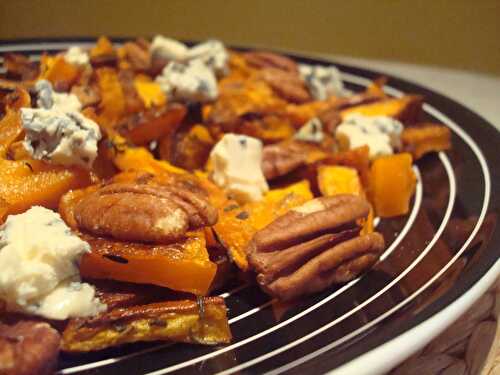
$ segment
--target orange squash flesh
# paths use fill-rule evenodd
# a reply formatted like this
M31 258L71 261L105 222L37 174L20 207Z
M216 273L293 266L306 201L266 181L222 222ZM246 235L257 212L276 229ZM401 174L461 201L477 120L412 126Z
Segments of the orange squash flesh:
M154 245L135 243L128 243L81 234L81 238L90 244L92 251L83 256L80 266L80 272L82 277L98 279L110 279L135 283L152 284L170 288L179 291L192 293L196 295L206 295L217 270L217 266L209 260L203 230L194 232L190 232L185 241L167 245Z
M51 82L56 87L61 86L68 87L76 82L81 73L80 68L66 61L63 56L51 56L43 55L41 61L41 73L39 79L45 79Z
M399 98L391 98L373 103L356 106L341 111L341 116L343 120L349 115L354 113L369 116L386 116L395 118L404 121L412 121L416 119L416 115L420 112L423 99L421 96L413 95L409 95Z
M105 67L96 70L97 81L101 98L99 109L98 123L112 128L122 116L124 113L126 106L124 92L117 74L115 70L111 68Z
M5 157L10 146L13 142L20 138L23 133L23 130L21 122L20 113L21 112L8 109L5 115L0 122L0 157Z
M20 161L0 160L0 197L10 205L8 210L9 214L21 213L34 205L41 205L45 207L53 209L57 208L60 197L69 190L82 187L90 184L90 177L88 172L77 168L70 169L62 167L49 165L43 162L31 160L25 161Z
M451 148L451 130L442 125L429 123L427 124L418 124L421 126L410 128L406 128L402 133L401 138L405 150L412 153L413 157L417 160L429 152L445 151Z
M415 190L416 182L416 178L412 168L412 158L411 154L405 153L378 158L372 163L370 174L370 191L376 214L381 217L392 217L406 214L409 210L410 200Z

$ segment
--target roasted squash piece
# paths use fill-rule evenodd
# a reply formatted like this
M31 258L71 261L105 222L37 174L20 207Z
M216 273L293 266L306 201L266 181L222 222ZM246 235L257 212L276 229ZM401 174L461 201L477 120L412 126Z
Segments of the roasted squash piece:
M249 203L243 206L239 206L235 201L218 199L219 203L223 202L222 206L212 202L219 210L219 220L214 227L216 233L219 240L228 251L236 265L245 272L248 268L248 262L246 257L245 248L247 244L255 233L270 223L278 217L284 214L294 207L298 206L313 198L308 181L302 181L281 189L274 189L269 191L262 201ZM209 191L209 196L212 196Z
M449 150L451 147L451 134L450 129L440 124L424 123L414 127L404 129L401 136L404 150L411 153L416 161L428 153Z
M407 95L400 98L391 98L373 103L356 106L345 109L340 112L343 119L344 119L349 115L355 113L367 116L385 116L392 117L404 122L413 122L417 120L418 115L421 111L423 97L416 95Z
M154 158L154 157L146 148L140 147L129 147L125 146L116 152L113 160L117 168L122 171L127 171L132 170L148 172L153 174L170 173L186 173L186 171L180 168L178 168L165 161L161 161Z
M392 217L406 214L409 210L410 200L415 190L416 182L416 178L412 168L412 156L408 152L379 158L373 162L370 172L370 190L371 200L374 206L376 214L381 217Z
M20 138L23 133L23 128L21 122L20 112L11 109L7 109L5 116L0 120L0 157L2 158L6 157L7 152L9 148L16 140Z
M126 103L123 89L117 74L114 68L104 67L98 69L95 71L101 99L99 106L98 123L112 128L124 114L126 107Z
M88 172L77 168L68 168L51 165L39 161L31 160L22 161L0 160L0 197L8 203L9 207L9 214L20 213L28 209L34 205L41 205L52 209L57 208L60 197L69 190L82 187L90 184L90 176Z
M331 196L341 194L352 194L364 197L366 197L366 193L363 187L360 179L357 170L353 168L341 166L320 166L318 169L318 187L323 196ZM374 215L373 209L371 206L367 218L361 219L359 224L362 225L362 233L365 234L372 233L374 229L373 223Z
M230 77L226 77L219 82L219 96L216 102L212 104L208 104L203 107L202 112L204 123L215 124L221 126L224 133L233 131L235 126L239 124L243 116L249 114L259 114L259 116L275 113L281 109L286 105L285 101L275 95L272 89L263 81L250 78L237 80Z
M162 138L159 143L159 153L162 160L167 160L180 167L189 170L202 169L205 165L208 159L211 150L215 142L207 127L201 124L196 124L186 129L182 128L175 136L169 135Z
M146 244L131 242L123 242L115 240L95 237L80 232L80 237L89 243L91 247L91 252L84 255L81 260L80 271L82 277L97 279L109 279L137 283L157 285L180 291L201 295L206 294L215 275L217 266L209 260L203 229L198 231L189 232L186 239L176 243L165 245Z
M229 343L231 339L231 335L227 319L227 309L223 299L219 297L208 297L197 301L187 300L162 302L153 304L116 309L93 318L71 320L64 331L62 341L62 350L69 352L86 352L138 341L155 341L159 340L210 345Z
M136 145L143 145L166 136L172 136L180 125L187 112L186 106L178 103L172 103L165 107L161 108L153 108L143 112L129 116L116 127L120 134Z
M336 153L325 161L326 164L330 164L339 165L350 167L356 169L358 172L364 187L367 188L369 183L369 170L370 166L369 153L369 149L367 145L345 151Z
M149 76L144 75L140 74L142 75L137 75L134 79L134 85L137 92L144 104L145 108L160 107L166 104L167 100L166 96L162 90L159 84L151 80Z
M352 194L360 196L364 196L364 192L357 170L353 168L341 166L320 166L318 169L318 187L323 196L331 196L339 194Z
M70 88L78 79L81 73L81 69L79 67L67 62L62 55L54 56L49 56L44 54L41 58L40 67L40 74L39 79L45 79L51 82L54 87L66 89Z
M115 65L118 59L118 56L111 41L105 36L102 36L98 38L95 46L90 49L90 58L92 65L97 67L105 65Z
M239 126L234 129L234 132L250 136L262 140L265 144L283 141L291 138L294 134L296 130L292 123L287 117L275 115L267 115L260 118L247 120L243 120Z

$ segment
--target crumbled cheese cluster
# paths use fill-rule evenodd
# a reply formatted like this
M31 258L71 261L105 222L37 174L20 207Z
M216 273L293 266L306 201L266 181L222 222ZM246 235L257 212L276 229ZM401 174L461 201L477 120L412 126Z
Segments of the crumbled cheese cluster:
M392 118L384 116L366 116L358 114L352 114L345 119L336 129L336 136L342 143L342 138L347 139L350 149L366 145L368 145L370 158L374 158L380 156L393 154L395 149L399 148L401 144L400 136L404 126L398 121Z
M186 63L193 60L200 60L218 75L227 74L229 55L224 45L221 41L212 39L189 48L184 44L176 40L158 35L152 41L150 49L152 55L156 55L171 61Z
M31 154L34 159L51 161L56 164L67 165L77 165L87 168L91 167L97 155L97 143L101 136L98 125L78 112L64 112L51 109L43 109L21 108L21 120L26 133L23 144L27 151Z
M263 143L258 139L251 137L228 133L214 147L210 155L210 161L213 167L212 180L219 186L223 188L237 200L242 203L261 200L264 194L269 188L261 168Z
M89 64L90 60L88 53L85 50L78 46L71 46L66 52L63 56L65 60L69 63L79 66L85 66Z
M331 96L346 96L350 94L349 90L345 89L340 74L340 72L334 65L328 66L299 64L299 71L302 78L305 82L312 96L317 100L324 100Z
M187 60L200 60L211 69L212 69L217 76L221 76L228 73L228 63L229 55L223 43L218 40L209 40L199 44L189 49L187 53Z
M106 310L106 305L102 304L95 295L94 287L85 283L81 283L77 264L82 255L90 250L89 244L74 235L58 214L41 206L35 206L22 214L9 216L0 230L0 298L6 302L8 311L18 311L42 316L49 319L66 319L72 317L80 317L91 316Z
M162 74L156 78L156 81L168 97L173 100L196 102L203 102L212 101L216 99L218 95L217 82L214 74L201 60L193 60L185 63L170 62L163 70Z
M73 94L62 93L58 93L54 91L52 86L50 82L46 80L38 80L35 85L35 90L37 94L37 107L45 109L51 109L65 112L70 111L79 111L83 108L77 96Z
M322 122L317 118L313 118L310 120L300 128L294 136L295 139L302 141L316 143L320 143L324 140L323 126Z
M217 98L217 81L215 77L227 74L229 55L223 44L217 40L209 40L190 48L178 41L160 36L156 36L153 40L150 48L153 56L156 55L168 60L169 62L165 67L161 74L156 80L165 92L171 99L176 100L195 102L202 102L211 101Z

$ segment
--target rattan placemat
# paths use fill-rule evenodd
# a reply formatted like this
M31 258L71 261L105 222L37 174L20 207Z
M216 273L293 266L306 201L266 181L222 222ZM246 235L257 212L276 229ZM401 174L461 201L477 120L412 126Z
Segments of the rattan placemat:
M500 278L493 287L484 295L462 316L427 346L422 350L415 354L394 370L389 375L500 375L500 331L498 321L498 317L500 313Z

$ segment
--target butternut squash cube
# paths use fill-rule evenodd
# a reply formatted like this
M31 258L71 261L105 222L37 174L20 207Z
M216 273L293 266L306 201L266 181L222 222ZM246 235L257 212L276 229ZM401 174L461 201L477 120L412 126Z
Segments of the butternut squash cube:
M415 190L416 178L412 168L412 156L408 153L402 153L376 159L371 166L370 175L370 191L373 205L374 205L376 214L381 217L391 217L403 215L409 212L410 200Z

